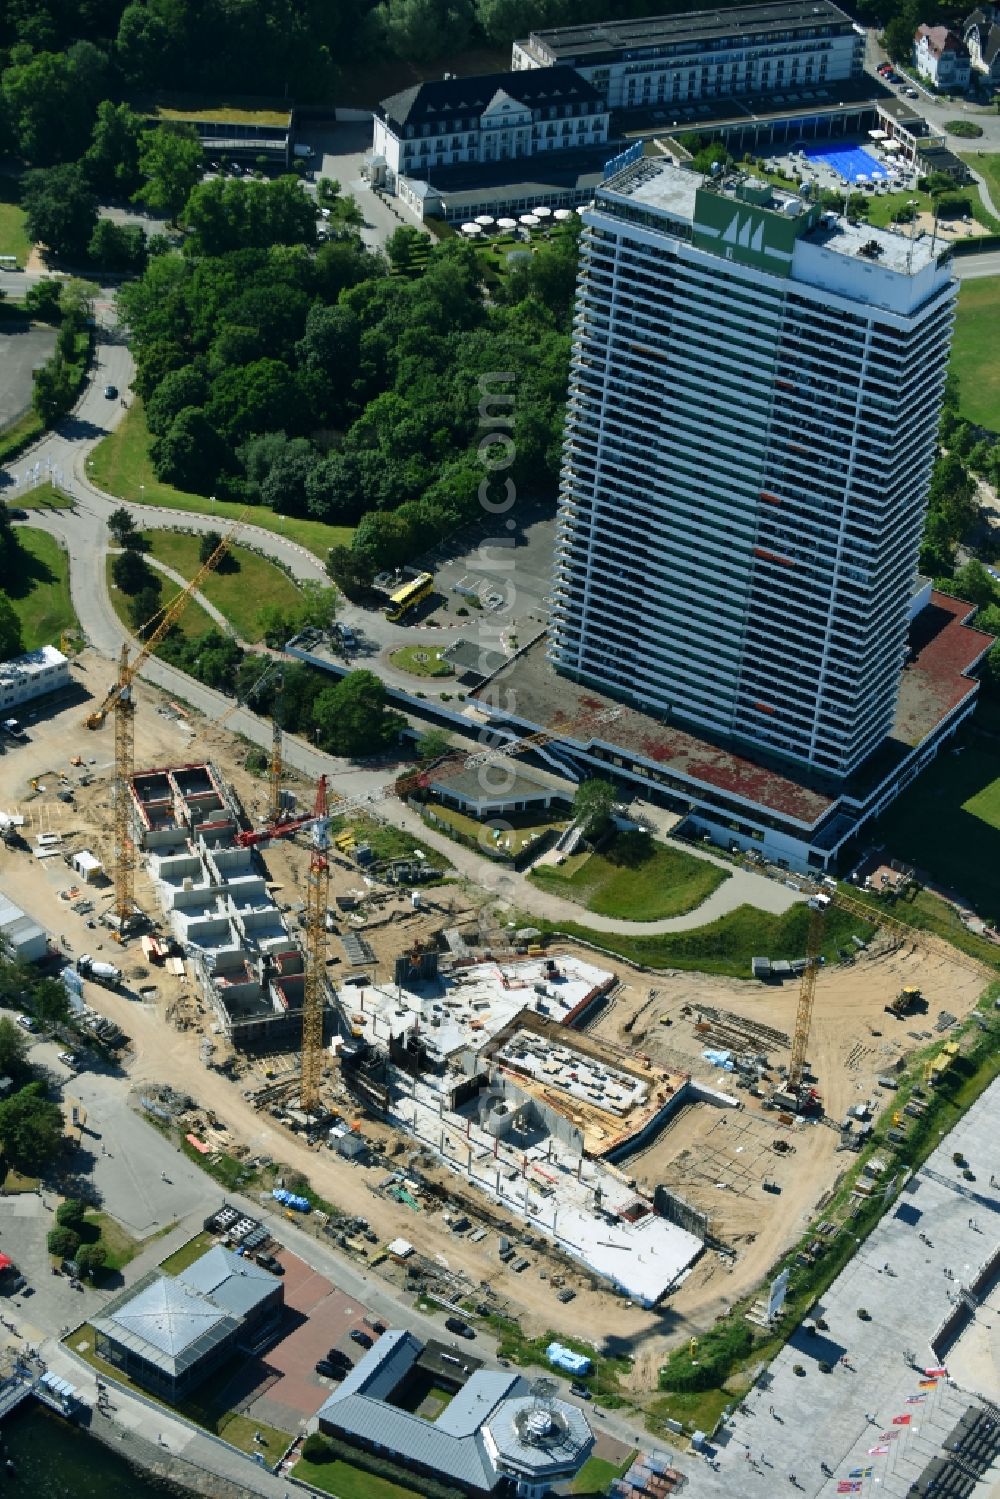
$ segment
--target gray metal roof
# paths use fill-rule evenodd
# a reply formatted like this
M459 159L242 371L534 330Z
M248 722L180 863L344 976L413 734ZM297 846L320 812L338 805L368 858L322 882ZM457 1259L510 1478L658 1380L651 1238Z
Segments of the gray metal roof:
M493 1490L498 1474L487 1456L479 1433L463 1437L450 1436L438 1430L436 1424L368 1397L356 1395L340 1398L335 1394L318 1412L320 1422L350 1438L378 1444L382 1449L417 1463L440 1474L443 1478L486 1491Z
M255 1263L219 1245L212 1248L177 1275L176 1279L200 1294L211 1298L212 1302L226 1311L241 1319L271 1295L281 1283L271 1273Z
M474 1373L434 1423L385 1403L424 1349L420 1341L404 1329L392 1329L383 1334L317 1412L321 1424L360 1441L378 1443L380 1447L462 1484L490 1491L495 1485L498 1474L487 1452L481 1431L499 1404L511 1395L523 1396L530 1387L520 1375L482 1370Z
M458 1438L474 1434L484 1423L500 1402L515 1395L527 1394L529 1387L528 1382L519 1374L482 1370L472 1375L434 1422L436 1431Z
M366 1395L378 1401L384 1400L396 1387L423 1351L418 1339L404 1329L389 1329L379 1337L373 1347L361 1357L327 1402L323 1409L334 1401L350 1395Z
M554 1475L579 1466L593 1444L593 1434L586 1417L579 1408L561 1400L539 1401L530 1391L524 1395L503 1401L488 1424L490 1434L502 1463L520 1473L532 1474L536 1481L548 1471Z
M197 1362L239 1327L238 1320L202 1294L173 1277L153 1272L126 1293L110 1302L102 1315L93 1319L94 1326L127 1350L177 1376Z

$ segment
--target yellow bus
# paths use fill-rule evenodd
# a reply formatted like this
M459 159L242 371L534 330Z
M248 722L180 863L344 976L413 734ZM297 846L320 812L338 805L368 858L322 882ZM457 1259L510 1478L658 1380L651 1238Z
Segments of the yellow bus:
M402 585L391 594L389 603L385 610L385 617L391 621L398 621L410 610L430 594L434 585L433 575L424 571Z

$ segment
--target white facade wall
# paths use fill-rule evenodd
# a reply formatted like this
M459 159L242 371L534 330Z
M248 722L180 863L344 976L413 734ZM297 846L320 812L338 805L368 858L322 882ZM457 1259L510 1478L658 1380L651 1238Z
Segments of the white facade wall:
M474 163L489 164L510 160L526 159L552 151L590 147L604 143L608 137L608 111L582 113L578 106L553 104L535 108L526 107L500 90L481 115L443 116L436 130L427 124L399 126L376 115L374 120L372 152L385 158L390 186L403 176L418 177L432 170Z
M67 686L70 680L68 658L53 646L46 646L0 664L0 712L13 708L24 702Z
M730 44L719 48L697 40L669 49L672 55L624 56L614 60L547 56L528 41L514 42L511 67L515 71L561 63L572 66L605 97L611 109L623 109L677 105L723 98L784 92L859 77L863 70L864 40L852 31L843 35L812 38L793 34L787 38L769 37L749 46L745 38L734 38ZM668 47L642 49L662 55Z
M850 774L887 735L893 721L953 318L955 288L948 269L931 266L913 276L799 240L789 279L720 258L651 223L632 223L601 198L585 218L565 441L550 647L556 669L634 702L645 711L747 744L839 778Z
M970 57L967 53L948 49L938 54L926 35L917 37L914 47L914 64L918 73L938 88L965 90L969 85L971 73Z

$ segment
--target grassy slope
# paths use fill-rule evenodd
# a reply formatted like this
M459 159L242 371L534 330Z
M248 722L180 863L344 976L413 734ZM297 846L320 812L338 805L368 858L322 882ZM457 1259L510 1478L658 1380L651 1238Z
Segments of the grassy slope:
M275 565L245 548L232 546L229 553L239 565L237 570L213 573L203 582L200 592L225 615L241 638L249 642L256 642L262 637L257 621L260 609L271 604L291 609L301 602L302 595L294 583ZM200 537L175 532L151 530L146 533L153 557L172 568L188 581L200 567Z
M553 866L536 870L531 877L541 888L574 901L598 914L635 920L650 921L683 914L699 906L729 876L725 870L674 847L652 843L650 857L632 867L614 862L603 854L591 855L567 877ZM615 844L608 851L614 856Z
M959 152L964 161L985 180L993 202L996 207L1000 208L1000 152L970 151Z
M190 494L157 480L149 458L149 434L140 400L135 397L120 425L96 446L88 462L88 472L93 481L110 495L135 503L144 502L180 510L216 515L221 523L235 521L243 507L235 503L219 501L213 506L209 497ZM266 507L255 507L246 518L248 522L272 532L287 536L324 561L329 547L350 542L352 529L294 517L281 518Z
M219 626L195 599L190 599L184 611L176 622L176 626L185 636L197 637L211 630L218 630ZM127 629L132 630L128 612L129 599L114 586L111 576L112 558L109 554L106 560L108 594L116 613ZM162 578L163 586L161 593L161 604L166 605L171 601L178 591L168 578Z
M16 178L0 175L0 254L17 256L19 268L23 268L31 249L31 245L24 228L25 216L19 205L19 184Z
M294 1477L342 1499L419 1499L419 1491L405 1488L379 1476L351 1466L338 1459L323 1463L312 1463L304 1459L298 1459L293 1470Z
M997 329L1000 325L1000 277L985 277L964 281L961 285L951 361L951 368L959 379L961 414L968 419L1000 432L1000 362L997 358Z
M18 539L25 557L25 567L20 579L7 590L21 622L24 650L31 650L45 644L58 644L62 630L78 625L70 597L68 557L53 537L46 533L26 528L18 528Z

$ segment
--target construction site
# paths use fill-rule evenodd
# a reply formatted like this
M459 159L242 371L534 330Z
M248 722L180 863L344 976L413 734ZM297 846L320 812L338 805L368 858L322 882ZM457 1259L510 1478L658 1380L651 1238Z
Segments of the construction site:
M379 1271L410 1286L444 1277L450 1298L471 1293L516 1310L527 1330L579 1331L633 1350L635 1389L651 1388L665 1348L753 1289L833 1194L868 1123L894 1107L892 1081L912 1053L939 1041L941 1053L985 986L982 970L958 953L889 926L826 969L808 959L801 974L768 983L669 971L651 975L563 940L537 947L480 888L449 880L445 839L425 834L445 881L413 895L354 857L365 835L328 835L333 799L282 769L260 778L244 769L245 744L146 685L134 693L135 662L123 661L110 694L108 664L86 651L72 665L78 701L33 722L30 742L0 757L0 809L19 824L19 842L0 851L7 883L65 960L79 965L87 1003L129 1038L121 1059L137 1091L168 1083L182 1098L180 1126L236 1161L279 1160L386 1244L404 1240L412 1254L383 1261ZM111 878L77 876L86 850ZM82 733L80 700L92 683L90 716L95 733ZM357 1155L335 1147L346 1131L364 1143ZM349 1253L372 1253L342 1229ZM102 982L99 965L115 969L121 981Z

